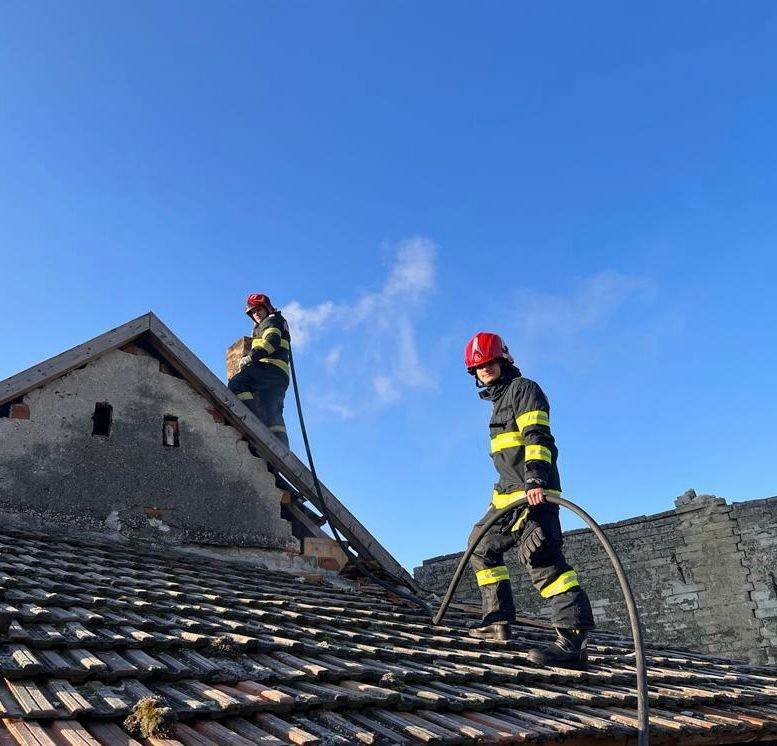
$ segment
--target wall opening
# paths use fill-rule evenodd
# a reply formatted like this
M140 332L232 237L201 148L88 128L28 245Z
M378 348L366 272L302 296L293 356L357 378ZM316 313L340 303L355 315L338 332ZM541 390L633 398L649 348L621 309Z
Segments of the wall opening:
M109 437L112 424L112 406L106 402L99 402L95 404L94 413L92 417L93 425L92 435Z
M13 409L19 405L23 405L23 397L19 397L0 405L0 418L13 418L14 414Z
M178 417L170 415L165 415L163 420L162 441L163 446L168 447L180 447L179 426Z

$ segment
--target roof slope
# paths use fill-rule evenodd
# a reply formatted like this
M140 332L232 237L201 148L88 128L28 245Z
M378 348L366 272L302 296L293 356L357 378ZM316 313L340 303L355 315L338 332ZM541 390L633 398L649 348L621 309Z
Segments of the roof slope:
M239 430L253 445L262 457L270 463L303 495L321 510L312 475L306 466L267 429L255 416L159 318L150 312L0 382L0 406L56 379L104 354L140 339L150 346L197 391L211 401L223 415L227 423ZM325 486L321 484L325 507L337 527L363 560L371 560L391 576L400 580L410 588L417 589L414 579Z
M549 638L548 630L516 624L517 638L506 644L469 639L459 627L434 627L416 610L402 608L371 588L350 592L237 563L208 559L180 550L160 550L142 545L79 541L38 533L0 531L0 619L6 621L0 649L0 709L2 717L0 744L137 744L121 730L123 719L138 700L150 694L162 696L179 717L170 739L150 738L148 744L404 743L530 742L586 744L601 736L609 743L623 743L635 733L636 720L633 658L626 639L596 633L588 672L536 668L524 653L531 641ZM765 739L777 733L777 681L775 671L681 651L649 649L653 743L720 743Z

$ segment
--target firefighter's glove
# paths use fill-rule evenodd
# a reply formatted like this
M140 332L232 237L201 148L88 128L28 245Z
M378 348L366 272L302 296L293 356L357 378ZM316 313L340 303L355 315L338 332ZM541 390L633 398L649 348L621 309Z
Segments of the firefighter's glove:
M241 358L239 362L239 366L240 370L241 370L251 363L251 357L250 355L246 355Z
M521 540L518 549L519 559L524 566L530 566L532 558L545 546L546 538L541 526L537 525L530 530Z

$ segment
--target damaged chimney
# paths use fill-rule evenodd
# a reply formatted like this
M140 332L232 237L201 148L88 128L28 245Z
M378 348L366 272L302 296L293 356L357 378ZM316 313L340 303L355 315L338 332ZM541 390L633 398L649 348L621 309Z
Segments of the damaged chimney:
M226 354L226 363L227 379L231 379L240 369L240 359L249 353L251 348L251 337L244 336L239 339L228 348Z

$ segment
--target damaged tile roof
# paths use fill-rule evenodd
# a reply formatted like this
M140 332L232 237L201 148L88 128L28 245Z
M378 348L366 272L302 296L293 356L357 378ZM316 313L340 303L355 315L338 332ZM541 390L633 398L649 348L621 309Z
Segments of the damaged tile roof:
M548 630L528 623L515 626L516 639L504 644L469 639L458 626L433 627L420 611L399 605L386 594L369 587L353 590L308 581L243 563L207 558L179 550L5 530L0 531L0 621L4 630L0 650L0 744L271 744L535 742L624 743L636 733L635 673L629 640L605 633L594 634L589 671L536 668L524 655L530 643L551 638ZM774 670L682 651L650 648L651 743L731 743L740 740L765 740L777 736L777 681ZM146 697L158 697L174 720L166 737L128 734L123 723L135 705ZM447 621L461 624L461 612L453 612Z

